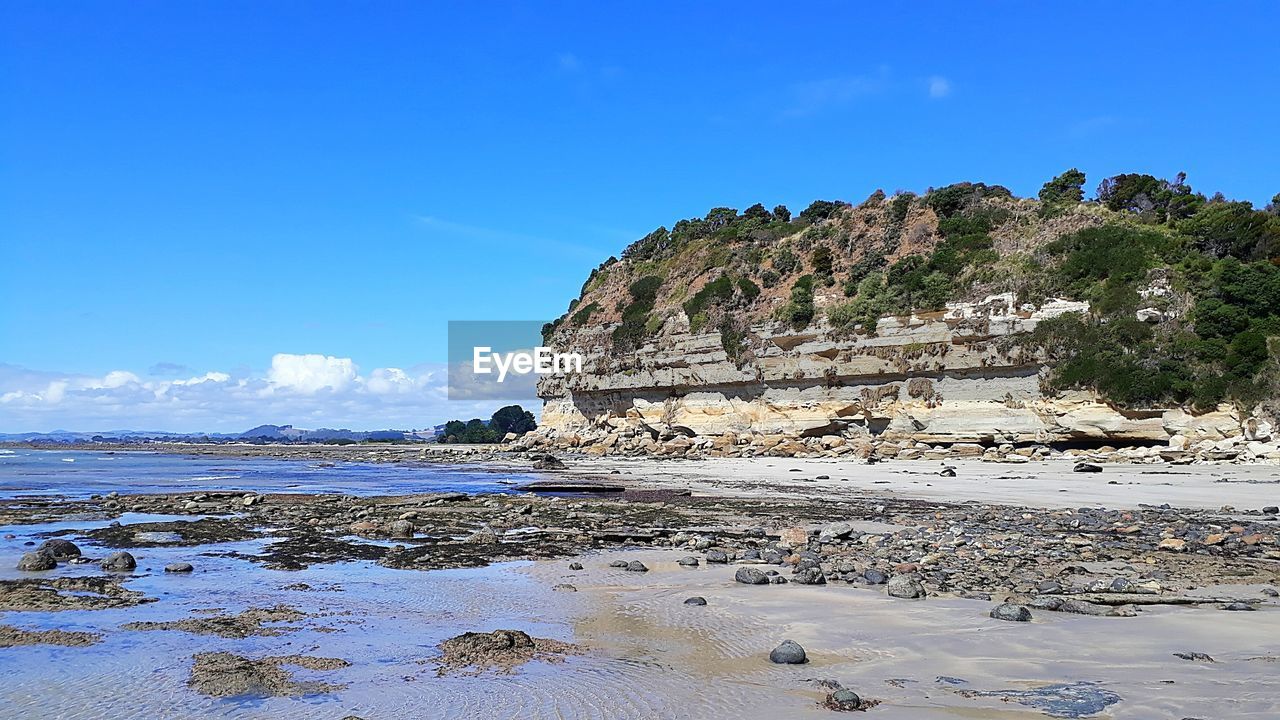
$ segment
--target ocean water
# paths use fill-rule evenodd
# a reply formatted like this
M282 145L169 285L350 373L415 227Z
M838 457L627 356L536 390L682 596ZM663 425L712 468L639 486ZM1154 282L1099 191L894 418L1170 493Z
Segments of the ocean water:
M0 497L56 494L75 498L116 492L120 494L241 490L268 493L335 493L355 495L401 494L429 492L509 492L513 486L537 479L531 474L489 471L470 466L396 463L328 462L258 458L194 456L140 451L76 451L0 448Z

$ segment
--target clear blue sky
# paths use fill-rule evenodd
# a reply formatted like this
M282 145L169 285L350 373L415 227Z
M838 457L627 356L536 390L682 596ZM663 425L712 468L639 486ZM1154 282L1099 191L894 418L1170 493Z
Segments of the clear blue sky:
M1223 4L1098 2L1063 11L1047 3L546 3L9 2L0 14L0 363L34 372L97 375L123 369L144 378L154 366L247 375L265 372L276 352L353 358L362 371L443 361L448 319L548 319L561 313L593 266L652 228L718 205L787 204L797 211L815 197L859 200L877 188L918 190L964 179L994 182L1031 195L1047 177L1077 165L1095 182L1114 172L1188 173L1193 187L1263 204L1280 189L1280 5L1270 1Z

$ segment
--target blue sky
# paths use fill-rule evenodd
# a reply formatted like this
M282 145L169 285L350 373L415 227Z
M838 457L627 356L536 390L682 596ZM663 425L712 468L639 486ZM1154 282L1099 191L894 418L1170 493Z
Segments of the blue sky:
M0 396L23 392L21 413L0 407L0 430L159 424L179 430L228 429L245 420L376 426L436 422L453 411L423 399L417 385L395 409L367 389L376 369L400 369L420 380L443 360L449 319L548 319L561 313L592 267L650 229L716 206L785 203L798 211L815 197L859 200L877 188L918 190L960 180L996 182L1024 195L1071 165L1086 171L1090 185L1115 172L1187 173L1193 186L1262 204L1279 191L1280 5L1264 2L1223 5L1088 3L1063 11L1044 3L647 3L51 3L14 0L0 10ZM357 397L311 397L305 413L243 399L199 406L182 415L112 396L103 381L112 370L132 374L119 387L157 394L157 384L214 375L265 383L280 354L351 361ZM92 396L50 405L48 384L61 376Z

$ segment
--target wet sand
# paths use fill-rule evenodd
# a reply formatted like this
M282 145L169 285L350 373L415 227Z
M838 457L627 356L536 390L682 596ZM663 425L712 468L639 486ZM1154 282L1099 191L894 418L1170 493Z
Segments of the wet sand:
M1280 709L1274 677L1280 608L1247 614L1159 607L1134 618L1102 618L1044 613L1028 624L988 619L989 602L951 598L906 601L889 598L877 589L789 585L749 587L733 582L733 566L680 567L679 552L638 549L586 554L576 572L563 560L417 573L360 564L317 566L291 573L241 567L236 561L206 556L230 546L204 548L203 572L182 579L146 572L128 583L162 601L132 609L7 614L6 622L26 626L58 626L103 634L103 641L82 649L33 645L0 652L0 703L21 717L97 718L212 717L261 718L422 717L422 708L433 708L431 717L714 718L831 717L815 680L832 679L879 703L871 712L883 718L1039 718L1046 712L997 697L968 697L966 691L1017 691L1061 683L1090 683L1121 698L1097 718L1191 717L1272 718ZM209 698L186 686L194 654L227 651L250 657L301 655L348 660L351 665L323 671L291 669L297 679L333 687L301 697ZM441 641L460 632L512 628L577 644L584 652L555 663L532 661L511 674L437 675L431 662ZM177 619L215 608L230 612L284 602L305 615L302 620L275 624L276 633L235 639L173 631L123 632L119 625L144 619ZM804 645L811 662L796 667L770 664L767 652L786 638ZM640 575L607 566L617 558L643 561L651 570ZM151 550L142 563L153 567L184 553ZM1208 653L1214 663L1181 661L1173 652ZM706 597L705 608L682 604L691 594ZM570 582L577 592L552 589Z
M571 470L541 476L617 483L633 489L690 490L690 497L627 493L609 497L451 494L390 496L209 493L82 498L23 498L0 505L0 623L14 642L0 649L0 706L15 718L163 718L721 718L832 717L822 704L832 680L876 703L867 716L890 718L1271 718L1280 715L1277 520L1255 508L1275 503L1265 471L1235 466L1189 466L1186 476L1149 475L1160 466L1107 466L1101 474L1070 474L1070 467L955 462L956 479L922 475L936 463L904 462L875 465L765 458L687 462L566 459ZM519 630L561 652L475 672L441 667L441 644L462 633ZM94 560L124 547L138 559L133 573L105 573L94 563L59 562L53 571L16 571L17 558L52 536L73 541ZM988 614L1004 598L1087 597L1123 605L1129 617L1099 617L1033 609L1031 623L997 621ZM874 568L922 578L929 598L895 599L863 575ZM1171 494L1203 510L1075 511L1061 507L1172 503ZM786 638L804 645L810 663L773 665L768 653ZM747 585L733 580L742 566L778 573L787 584ZM25 590L31 581L64 588L64 600ZM805 565L823 569L826 585L800 584ZM647 573L609 566L613 561L641 561ZM843 534L823 540L835 520L849 522ZM1186 538L1178 551L1156 547L1167 538ZM413 537L389 536L408 517ZM164 572L180 561L193 564L194 573ZM1253 611L1222 610L1234 598ZM1256 483L1216 483L1216 474ZM692 569L675 562L690 555L700 560ZM517 464L489 464L498 475ZM708 605L684 605L695 594Z

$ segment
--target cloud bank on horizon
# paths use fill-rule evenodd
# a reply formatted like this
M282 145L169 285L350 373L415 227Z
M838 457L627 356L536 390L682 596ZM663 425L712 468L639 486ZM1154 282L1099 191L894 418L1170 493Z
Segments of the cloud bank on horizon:
M301 427L343 427L353 429L409 429L429 427L453 418L488 417L496 408L492 401L450 402L447 397L447 372L444 363L426 363L407 368L377 368L363 374L353 359L319 354L276 353L265 373L213 371L174 378L143 377L128 370L113 370L101 376L48 372L0 363L0 432L144 430L180 432L238 432L263 423L290 424Z

